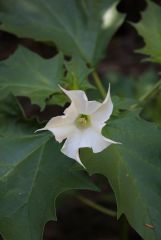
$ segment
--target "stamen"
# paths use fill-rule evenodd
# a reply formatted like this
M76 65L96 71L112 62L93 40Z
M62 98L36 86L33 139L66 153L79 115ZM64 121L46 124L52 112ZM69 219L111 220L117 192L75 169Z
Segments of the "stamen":
M89 127L90 125L90 117L89 116L84 114L80 114L77 118L75 122L77 127L82 129L85 128Z

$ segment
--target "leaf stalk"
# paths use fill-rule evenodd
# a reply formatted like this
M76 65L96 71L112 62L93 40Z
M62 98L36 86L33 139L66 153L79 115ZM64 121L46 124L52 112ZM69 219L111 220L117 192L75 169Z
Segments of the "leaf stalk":
M92 200L86 198L82 196L77 196L77 197L81 202L94 209L104 214L115 218L117 215L118 214L114 211L105 207L104 207L101 205L92 201Z

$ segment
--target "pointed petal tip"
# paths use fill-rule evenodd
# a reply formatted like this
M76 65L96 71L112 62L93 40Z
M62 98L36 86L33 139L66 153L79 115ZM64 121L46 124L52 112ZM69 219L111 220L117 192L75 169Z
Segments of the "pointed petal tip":
M110 139L105 137L106 140L112 144L123 144L120 142L114 141Z
M47 130L49 129L46 128L40 128L42 129L38 129L33 132L36 133L40 131Z
M77 159L75 159L84 169L86 169L86 168L82 162L81 162L80 158L76 160Z
M59 85L58 85L61 90L62 90L65 95L67 95L68 98L72 100L70 95L70 91L71 91L73 90L68 90L64 88Z
M111 86L110 82L109 85L106 97L105 98L104 102L108 100L110 96Z
M105 139L106 141L112 144L123 144L121 142L117 142L105 137L102 135Z
M58 84L58 86L63 92L63 93L67 94L66 93L67 90L62 87L62 86Z
M86 168L81 161L79 155L79 153L72 157L70 157L67 153L66 155L66 151L64 145L63 146L61 149L61 152L66 156L74 160L78 163L85 169L86 169Z
M64 88L59 84L58 85L58 86L63 92Z
M117 144L121 145L123 143L113 141L111 144Z
M36 133L44 129L38 129L33 132Z
M83 163L82 163L80 159L79 154L75 157L77 158L72 158L77 161L76 162L80 164L85 170L86 168Z

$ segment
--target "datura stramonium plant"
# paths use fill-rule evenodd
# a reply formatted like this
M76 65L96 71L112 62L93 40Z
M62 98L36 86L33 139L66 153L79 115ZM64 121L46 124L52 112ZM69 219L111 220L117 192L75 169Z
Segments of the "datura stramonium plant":
M107 95L103 103L96 101L89 101L84 91L78 90L69 90L71 91L66 90L61 87L62 91L70 98L71 102L70 106L64 111L64 115L60 116L54 117L48 122L44 128L37 130L47 130L51 131L54 135L56 140L60 143L66 138L66 140L61 150L65 155L75 160L82 165L83 165L80 160L79 153L79 149L86 147L92 148L93 152L96 153L100 152L112 144L116 144L118 143L102 136L101 132L103 127L105 126L105 122L109 119L111 114L113 110L113 106L110 95L110 86Z

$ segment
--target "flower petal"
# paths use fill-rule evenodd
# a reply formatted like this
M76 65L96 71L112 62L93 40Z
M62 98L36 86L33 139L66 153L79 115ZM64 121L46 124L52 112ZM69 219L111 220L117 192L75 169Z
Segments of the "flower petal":
M60 143L70 135L74 130L74 126L72 125L66 125L68 126L56 127L58 128L47 129L50 130L54 135L56 140Z
M92 148L93 152L95 153L103 151L106 148L112 144L117 144L117 142L115 142L101 135L101 134L98 130L93 127L91 127L82 132L81 139L79 146L79 148L87 147Z
M65 115L70 117L71 121L73 121L74 122L77 117L78 117L79 113L74 104L72 103L71 103L68 108L65 109L64 113Z
M94 125L98 126L97 125L101 124L103 128L104 123L103 125L103 123L107 121L110 117L111 114L113 110L113 105L110 94L110 84L109 87L108 92L104 101L100 106L91 116L91 120L94 124Z
M73 134L70 135L65 142L61 150L61 152L65 154L67 156L75 160L84 167L84 166L81 161L79 156L79 152L80 138L80 132L77 128L74 132L73 130Z
M85 114L90 115L92 114L100 108L102 104L100 102L96 101L88 101L88 103L86 105L86 110Z
M61 150L65 155L73 159L74 159L83 166L83 165L80 160L79 153L79 149L82 148L87 147L92 148L93 152L96 153L100 152L112 144L117 144L117 142L115 142L101 135L101 133L97 131L97 129L90 127L89 129L83 130L75 129L71 135L69 136L68 137L63 146Z
M65 115L61 116L54 117L48 122L44 128L38 130L38 131L43 130L47 130L51 131L54 135L56 140L60 143L61 142L70 135L73 131L75 127L73 123L73 118L72 118L69 116L63 116Z
M69 91L61 87L60 87L65 94L70 98L72 102L70 106L71 106L76 109L78 113L85 114L89 115L96 111L102 104L100 102L96 101L88 101L88 99L84 91L78 90L71 90ZM64 113L66 114L68 111L68 109L66 109Z
M80 113L84 113L85 115L86 105L88 103L88 99L84 91L78 90L71 90L69 91L61 87L60 87L65 94L69 97L72 102L71 106L73 104L77 110L79 114Z
M102 128L105 124L105 123L109 118L113 110L113 106L110 95L110 86L106 97L103 103L100 103L96 101L89 101L84 91L77 90L73 90L69 91L61 88L68 97L70 98L71 102L70 106L64 111L64 115L55 117L50 120L43 129L40 129L36 131L44 130L48 130L52 132L58 142L62 142L65 138L66 140L61 150L67 156L74 159L80 164L84 167L80 160L79 153L80 148L88 147L92 149L94 153L100 152L112 144L116 144L118 143L102 136L101 132ZM89 125L84 128L79 128L75 122L79 115L80 114L85 114L89 116Z

